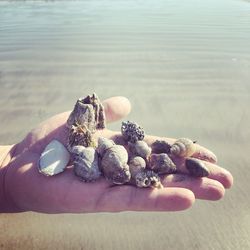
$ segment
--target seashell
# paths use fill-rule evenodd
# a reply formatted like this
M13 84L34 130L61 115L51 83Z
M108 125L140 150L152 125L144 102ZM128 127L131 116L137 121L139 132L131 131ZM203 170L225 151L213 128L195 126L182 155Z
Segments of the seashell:
M145 159L147 159L151 153L151 149L145 141L137 141L134 143L128 142L129 149L132 154L136 156L139 156Z
M160 178L154 171L146 170L145 170L136 174L134 178L132 179L132 183L138 187L145 188L145 187L149 187L162 188L163 187L161 183Z
M196 149L196 147L195 143L191 140L187 138L180 138L172 145L170 149L170 153L175 156L182 157L187 157L193 155Z
M76 103L73 110L70 115L67 121L67 126L70 130L72 128L72 124L73 125L81 127L85 127L85 130L89 130L92 134L95 130L96 125L95 120L95 112L93 106L90 104L84 104L80 98Z
M209 175L209 171L205 164L201 161L197 159L189 157L185 159L185 165L187 170L189 171L190 175L197 177L204 177Z
M64 171L70 159L70 155L69 153L62 143L56 140L52 140L45 148L40 157L39 164L39 172L47 176L52 176L60 173Z
M136 156L137 157L133 157L129 162L129 169L131 174L131 178L130 183L138 187L147 187L151 186L156 187L160 187L160 179L158 175L152 171L148 170L146 170L146 163L144 159L142 157Z
M177 169L176 170L176 166L168 155L164 153L160 153L162 154L151 154L149 161L148 168L154 171L159 174L166 174L175 173Z
M143 128L141 127L136 123L128 121L124 122L122 122L121 131L122 134L125 140L130 142L134 143L139 140L143 140L145 135Z
M101 171L99 170L98 161L98 155L95 149L91 147L85 148L87 147L81 146L76 146L72 148L72 152L74 160L74 171L75 175L81 177L83 181L90 182L90 181L94 181L100 177L101 175Z
M83 125L82 126L78 125L72 125L70 129L68 138L67 147L70 152L71 150L74 146L79 145L86 147L92 146L93 148L95 145L91 132Z
M151 145L152 151L152 152L158 154L163 153L167 153L167 155L170 151L171 145L165 141L163 140L157 140Z
M127 164L128 158L128 154L126 150L123 146L119 145L113 145L112 147L107 149L104 154L101 161L101 169L104 175L107 179L111 181L115 184L123 184L129 181L131 177L131 175L129 171L129 167Z
M106 127L105 120L105 115L104 108L95 92L94 94L93 92L93 96L89 95L83 99L81 99L82 102L86 104L90 104L92 105L94 110L95 116L96 129L104 129Z
M129 165L129 169L131 174L131 178L133 178L133 176L134 176L139 172L144 171L146 167L146 163L144 159L143 158L139 156L134 156L136 157L131 158L128 164Z
M67 124L70 129L73 124L75 125L77 124L81 126L85 126L89 129L91 133L95 132L95 129L101 129L105 128L105 117L104 108L99 99L97 95L94 92L93 96L89 95L87 97L78 99L75 105L74 109L71 113L67 121Z
M98 145L97 150L96 148L98 154L101 156L105 155L104 154L107 149L113 147L115 145L114 141L111 140L103 137L99 137L98 140Z

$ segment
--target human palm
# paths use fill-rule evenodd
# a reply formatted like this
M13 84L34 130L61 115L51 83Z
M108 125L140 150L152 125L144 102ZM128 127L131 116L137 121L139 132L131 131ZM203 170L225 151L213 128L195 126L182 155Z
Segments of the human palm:
M44 122L30 132L23 141L15 145L13 158L7 168L5 179L5 195L7 200L15 211L33 211L49 213L64 213L68 212L72 213L93 212L112 212L129 210L136 211L176 211L186 209L190 207L196 198L210 200L217 200L223 197L226 188L230 188L233 181L231 174L229 172L215 164L216 158L212 152L198 145L197 150L193 156L203 160L210 171L209 177L197 178L190 177L184 174L175 174L167 175L161 179L164 187L163 189L142 188L138 188L128 185L112 185L106 180L103 177L92 183L81 182L72 172L72 166L68 166L64 173L51 177L47 177L39 173L38 168L38 164L41 153L45 147L51 140L56 139L66 144L67 134L66 122L70 112L66 112L57 115ZM120 119L128 114L130 110L130 105L127 99L120 97L114 97L104 101L105 110L107 121L110 122ZM102 136L107 138L116 139L120 137L119 133L105 129L95 132L96 137ZM150 145L157 137L148 136L145 139ZM163 138L167 141L171 141L173 139Z

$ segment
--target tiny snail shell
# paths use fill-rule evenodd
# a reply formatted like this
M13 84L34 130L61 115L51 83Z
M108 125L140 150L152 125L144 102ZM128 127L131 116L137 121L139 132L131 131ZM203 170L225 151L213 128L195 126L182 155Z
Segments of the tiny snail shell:
M159 154L151 154L149 161L148 168L154 171L159 174L166 174L175 173L176 171L176 166L167 154L163 153Z
M185 165L191 176L198 177L205 177L209 175L209 171L205 164L201 161L200 160L193 158L189 157L185 159Z
M147 159L151 153L151 149L145 141L137 141L134 143L128 142L128 146L130 151L133 155L143 157L141 158Z
M129 167L127 164L128 158L128 154L126 150L123 146L119 145L113 145L113 146L107 149L104 154L101 161L101 170L102 170L105 177L109 180L116 184L123 184L129 181L131 177L131 175L129 171Z
M113 147L115 145L114 141L111 140L103 137L99 137L98 141L98 145L97 150L96 148L98 154L102 157L107 149Z
M100 177L101 175L101 171L99 170L98 161L98 155L94 148L90 147L86 148L82 146L76 146L72 148L72 152L74 160L74 171L75 175L81 177L83 181L90 182L90 181L94 181Z
M142 171L145 170L146 166L146 162L145 161L142 157L138 156L131 158L128 164L129 165L129 169L131 174L131 178L137 174L137 173Z
M180 138L172 145L170 149L170 153L175 156L182 157L187 157L193 155L196 149L196 147L195 143L191 140L187 138Z

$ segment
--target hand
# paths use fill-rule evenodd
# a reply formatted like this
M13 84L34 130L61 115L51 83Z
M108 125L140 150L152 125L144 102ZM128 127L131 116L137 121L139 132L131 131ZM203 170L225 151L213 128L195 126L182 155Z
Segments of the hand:
M128 185L114 186L102 177L94 183L83 183L73 174L71 166L64 173L51 177L47 177L38 172L38 164L41 153L45 147L51 140L56 139L66 144L67 134L66 122L70 112L66 112L57 115L44 122L30 132L23 141L15 145L12 149L12 160L1 169L4 174L3 189L5 200L0 202L5 205L3 211L9 212L34 211L48 213L66 213L99 212L103 211L108 212L113 212L129 210L138 211L175 211L187 209L193 204L195 198L209 200L217 200L223 197L226 188L230 188L234 179L229 172L215 164L216 158L212 152L200 146L199 145L195 157L202 159L210 170L210 176L201 178L193 178L183 174L173 174L163 177L164 189L138 188ZM108 122L116 121L126 116L130 111L130 103L126 98L120 97L114 97L104 101L106 117ZM119 133L105 129L100 131L96 132L95 136L101 136L113 139L118 139ZM157 137L148 136L145 139L150 145ZM172 139L163 138L169 141L173 140Z

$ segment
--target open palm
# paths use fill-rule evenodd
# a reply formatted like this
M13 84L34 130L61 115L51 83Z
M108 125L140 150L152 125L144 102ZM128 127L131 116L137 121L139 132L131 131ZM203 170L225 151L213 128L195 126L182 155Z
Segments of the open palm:
M190 207L196 198L210 200L217 200L223 197L226 188L230 188L233 181L231 174L224 169L216 165L216 158L212 152L200 146L197 147L197 151L194 156L203 160L210 171L210 176L201 178L193 178L183 174L173 174L163 177L163 189L153 189L149 188L145 189L127 185L116 186L111 184L103 178L98 179L95 183L87 183L81 182L73 173L71 165L61 174L51 177L44 176L38 172L38 164L41 153L45 147L51 140L56 139L65 144L67 135L66 122L70 112L66 112L57 115L44 122L30 132L25 139L14 147L14 155L12 160L7 169L5 177L5 195L10 206L14 207L13 211L33 211L49 213L61 213L102 212L100 211L110 212L130 210L137 211L174 211L186 209ZM108 122L116 121L127 115L130 111L130 105L127 99L122 97L114 97L104 101L105 111ZM104 129L96 133L95 136L101 136L113 139L119 138L119 133ZM157 138L152 136L147 136L145 139L150 144ZM173 139L163 138L169 142Z

